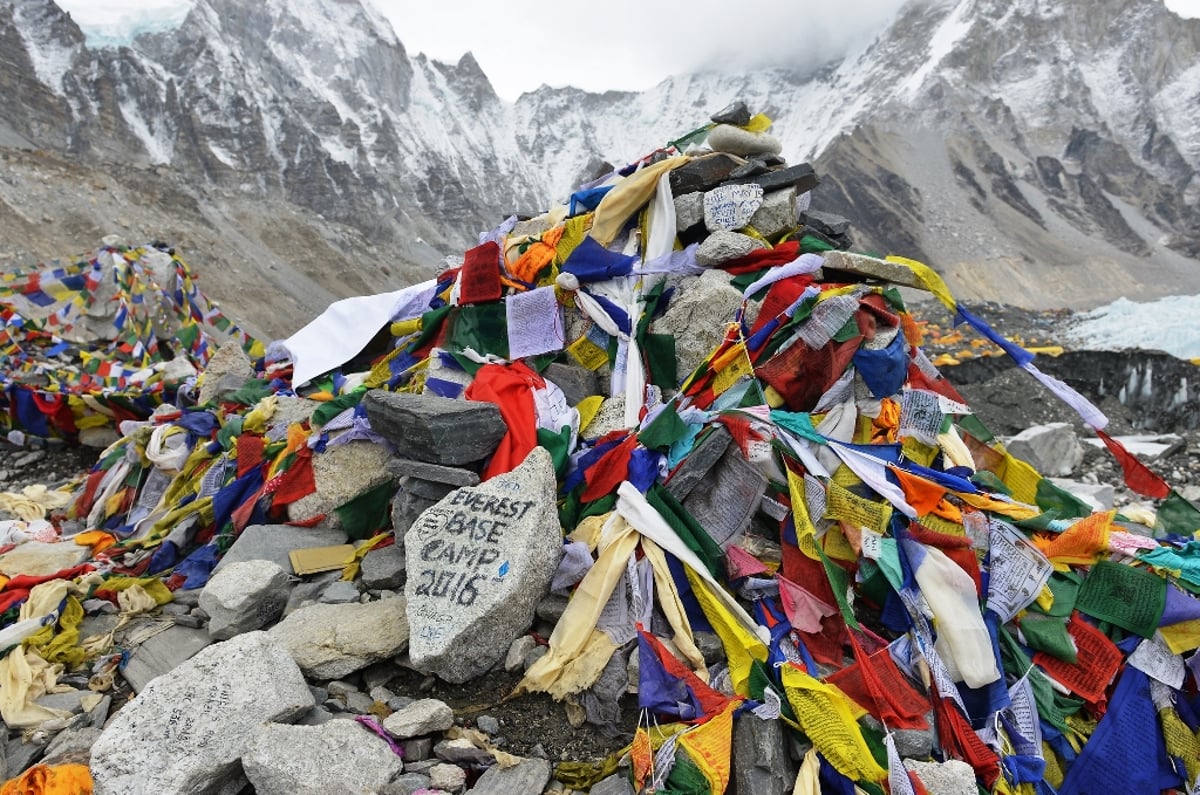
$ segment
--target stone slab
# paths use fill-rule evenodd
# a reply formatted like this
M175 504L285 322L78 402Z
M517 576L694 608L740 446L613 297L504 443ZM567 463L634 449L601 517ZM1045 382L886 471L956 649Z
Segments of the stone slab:
M364 397L362 404L373 429L393 443L399 456L444 465L459 465L481 460L492 453L507 429L497 406L488 402L457 400L429 395L420 395L372 390Z
M213 639L206 630L175 625L143 642L132 654L121 672L136 692L140 692L155 679L171 671L213 643Z
M869 281L881 281L922 290L927 290L911 270L905 266L865 255L842 251L825 252L823 270L853 275Z
M682 502L701 481L721 457L732 440L732 436L724 426L714 425L693 448L691 452L679 463L666 484L667 491L677 500Z

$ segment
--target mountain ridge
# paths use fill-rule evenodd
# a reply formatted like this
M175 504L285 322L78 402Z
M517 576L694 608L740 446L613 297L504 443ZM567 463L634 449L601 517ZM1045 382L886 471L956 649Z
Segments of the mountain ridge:
M621 165L705 122L709 114L736 98L773 117L789 161L813 160L823 178L813 204L851 218L859 248L926 258L961 295L1039 305L1093 305L1120 295L1153 297L1171 291L1200 292L1200 131L1186 121L1200 112L1200 21L1179 19L1160 5L1121 1L1081 16L1037 0L933 0L909 3L873 41L816 71L771 67L735 75L711 71L671 77L644 93L542 87L509 103L499 98L473 55L448 65L408 51L384 17L357 0L268 0L250 7L232 0L199 0L176 31L143 34L127 47L91 49L79 27L50 0L10 0L0 6L0 90L21 100L22 114L0 121L0 144L32 168L36 163L16 151L47 149L82 170L116 179L150 171L192 197L198 211L192 243L233 226L250 250L241 257L313 272L310 286L284 285L300 307L364 284L383 289L424 276L442 256L454 255L509 213L534 213L559 200L606 162ZM95 238L114 229L115 215L135 216L136 202L122 213L84 212L67 197L28 209L15 186L1 195L13 212L62 224L67 217L96 218ZM0 235L0 259L46 258L50 229L25 240ZM244 314L236 283L217 266L210 291ZM201 243L192 258L228 267L230 254ZM133 221L126 234L165 238L171 230ZM330 269L295 267L306 256L337 263ZM293 320L269 318L262 326L281 334Z

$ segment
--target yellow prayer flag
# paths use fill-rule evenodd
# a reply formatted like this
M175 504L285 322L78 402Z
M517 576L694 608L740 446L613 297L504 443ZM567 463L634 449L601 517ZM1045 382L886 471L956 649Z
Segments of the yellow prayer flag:
M834 686L816 679L791 665L785 665L780 669L784 689L801 727L816 749L842 774L853 780L882 781L888 772L876 762L867 745L857 724L847 696Z

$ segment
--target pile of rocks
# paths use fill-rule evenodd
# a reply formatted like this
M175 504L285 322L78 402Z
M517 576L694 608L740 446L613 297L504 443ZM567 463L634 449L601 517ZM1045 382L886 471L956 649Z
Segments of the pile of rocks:
M252 364L234 344L212 359L193 398L120 425L122 434L69 498L42 501L49 519L3 519L14 548L0 555L3 606L21 611L0 633L14 649L0 661L0 711L11 732L8 773L87 762L98 793L288 792L475 793L686 791L789 792L812 783L956 793L1046 781L1071 791L1130 750L1113 743L1105 699L1141 716L1185 723L1196 661L1189 628L1200 615L1199 584L1179 575L1200 513L1174 492L1152 512L1095 512L1013 453L1021 449L1047 467L1077 457L1065 438L996 440L921 349L921 333L896 286L929 290L954 305L937 275L919 263L850 254L845 222L810 209L813 169L781 161L768 121L737 104L692 135L588 186L537 218L508 220L428 283L332 309ZM524 739L511 710L529 698L560 725L601 739L585 750ZM1166 779L1193 774L1181 731L1161 734ZM1131 595L1136 610L1111 603L1114 592ZM1068 691L1071 722L1051 683ZM1150 473L1135 483L1164 497Z

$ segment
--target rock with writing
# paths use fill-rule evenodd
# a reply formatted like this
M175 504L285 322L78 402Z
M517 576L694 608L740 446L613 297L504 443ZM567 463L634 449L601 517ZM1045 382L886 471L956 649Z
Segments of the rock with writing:
M247 784L241 760L257 728L265 721L292 721L314 706L313 697L301 673L285 649L260 630L209 647L168 675L158 677L114 716L92 748L91 770L97 795L128 795L132 793L155 793L159 795L233 795Z
M457 489L421 515L405 534L405 546L408 558L408 574L405 591L411 635L409 653L413 667L459 684L485 672L505 656L513 639L531 625L537 603L547 591L562 554L562 535L555 503L555 474L549 453L539 446L516 469L475 486Z
M723 185L704 193L704 216L705 224L709 231L729 231L744 228L764 202L764 194L761 186L752 183L743 185Z
M366 603L316 604L303 607L289 614L283 621L271 628L270 634L284 646L307 675L317 679L334 679L342 677L402 652L409 639L409 628L403 598L390 598Z

